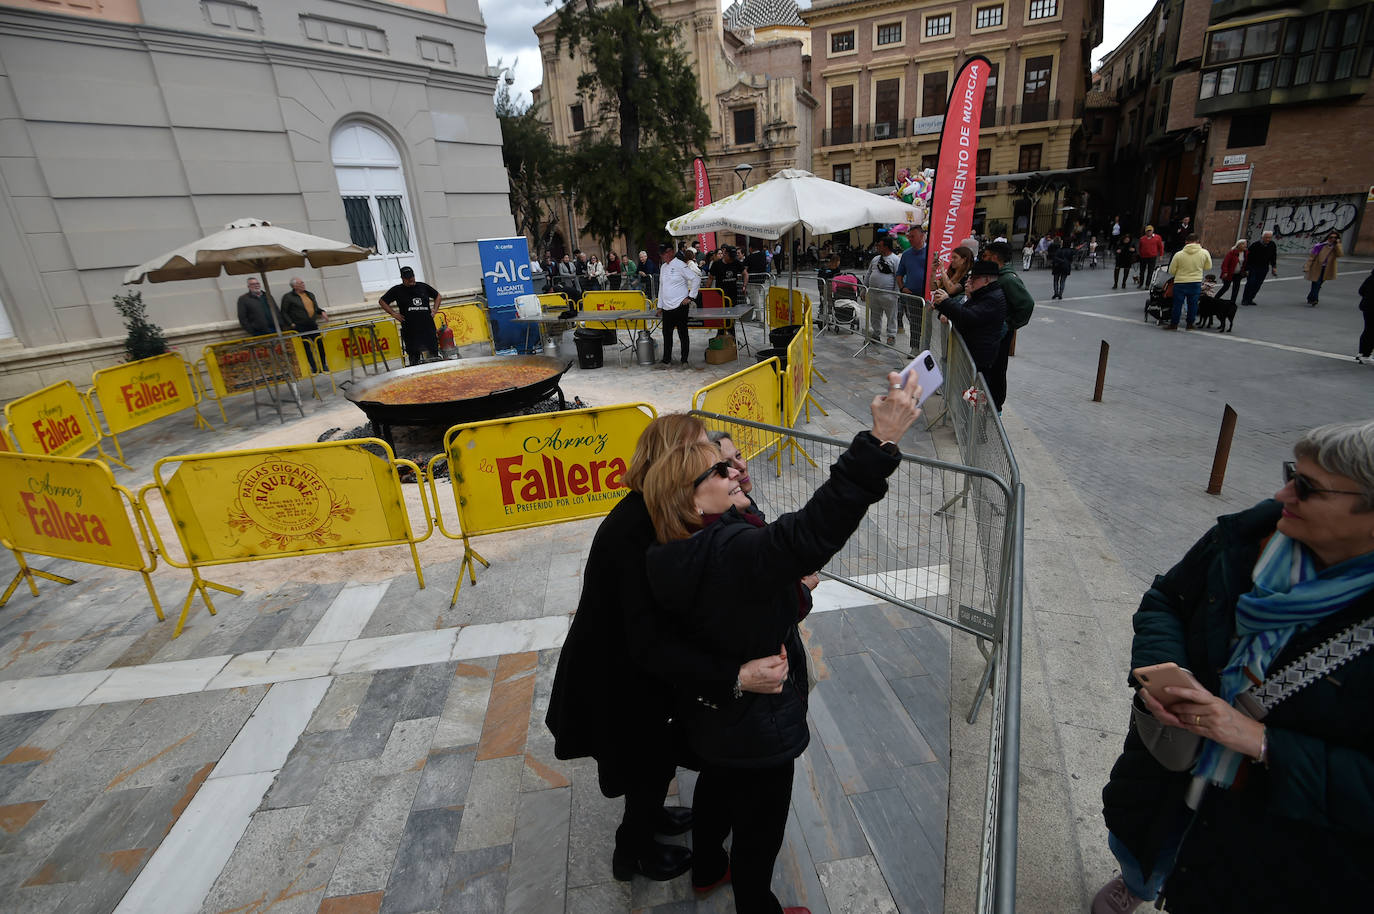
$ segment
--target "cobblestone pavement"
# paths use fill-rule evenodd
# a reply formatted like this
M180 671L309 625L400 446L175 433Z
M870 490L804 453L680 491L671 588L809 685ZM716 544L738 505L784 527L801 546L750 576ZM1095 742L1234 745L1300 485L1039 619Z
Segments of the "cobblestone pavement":
M381 574L360 574L361 553L215 568L213 579L245 589L243 597L217 596L215 617L198 603L182 636L171 639L173 620L157 623L137 575L39 558L32 565L79 579L68 587L42 581L37 599L22 589L0 613L0 897L7 912L366 912L729 911L729 889L697 904L685 878L666 883L614 881L608 862L621 802L600 796L593 763L558 761L542 721L558 653L580 590L580 574L595 521L482 538L481 551L493 562L447 606L458 560L434 542L419 547L429 586L421 590L401 550ZM950 735L951 647L947 630L827 581L806 631L822 677L812 702L813 746L802 759L776 883L779 896L817 911L937 911L943 908ZM312 441L327 428L357 424L362 414L328 395L306 404L306 419L256 421L246 398L228 402L231 426L207 434L180 417L122 437L132 469L115 474L127 486L142 485L159 455ZM685 408L692 390L745 364L656 372L609 359L603 370L569 373L564 390L596 405L641 398L662 409ZM826 341L819 360L831 374L813 430L847 437L862 426L882 362L855 359ZM163 567L152 576L172 616L189 575ZM683 770L669 802L689 802L695 776ZM935 453L928 436L913 431L907 449Z

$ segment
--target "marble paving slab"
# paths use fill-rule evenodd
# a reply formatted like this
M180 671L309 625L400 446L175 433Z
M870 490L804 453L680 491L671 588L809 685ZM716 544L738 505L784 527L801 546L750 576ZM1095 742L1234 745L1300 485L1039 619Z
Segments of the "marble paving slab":
M336 642L245 653L234 656L206 686L207 690L223 689L312 678L330 674L346 643L341 642Z
M222 757L210 775L211 779L261 772L275 772L282 767L332 681L329 676L274 684Z
M354 640L359 638L390 585L390 581L377 583L348 583L341 591L303 642L307 645Z
M231 658L228 654L209 657L114 669L108 678L83 699L79 704L88 705L160 697L201 691Z
M35 677L23 679L0 681L0 715L7 715L59 709L78 705L98 687L110 677L112 671L100 670L87 672Z
M385 636L348 642L334 666L332 673L338 674L368 670L380 670L423 665L450 660L458 630L452 628Z

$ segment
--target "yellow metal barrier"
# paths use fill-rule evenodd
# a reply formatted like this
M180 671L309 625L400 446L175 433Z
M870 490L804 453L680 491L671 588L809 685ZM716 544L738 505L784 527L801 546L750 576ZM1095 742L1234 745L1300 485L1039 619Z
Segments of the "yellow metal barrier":
M640 434L656 414L650 404L636 403L607 407L471 423L450 427L445 437L445 453L432 458L427 467L439 530L447 537L464 541L464 555L450 605L455 604L465 571L475 585L475 562L490 565L471 547L470 538L494 532L540 526L605 515L626 492L623 481ZM436 462L446 458L461 532L449 533L438 510L440 502L433 475Z
M70 585L71 579L30 568L25 559L26 553L140 572L159 620L165 618L149 574L156 567L156 560L145 519L131 492L116 482L107 464L99 460L0 452L0 538L16 559L20 568L0 598L0 606L5 606L21 580L26 580L33 595L38 596L35 576ZM139 529L136 535L130 512Z
M197 408L203 397L196 372L179 352L168 353L95 371L92 376L92 385L86 394L88 404L99 407L109 431L107 435L97 426L97 430L113 441L122 461L123 455L118 434L188 409L195 411L195 427L210 429L210 425Z
M167 563L191 569L194 577L173 636L179 635L197 591L213 615L215 611L206 587L236 594L240 591L202 579L200 567L407 544L421 588L425 585L415 546L433 532L427 493L414 462L396 458L387 443L375 437L297 446L166 457L154 466L154 480L139 491L139 502L147 511L149 493L158 490L174 526L186 561L184 565L170 557L156 527L152 529ZM397 469L405 466L417 475L427 529L420 538L413 534Z
M795 428L804 409L809 423L810 382L812 373L812 337L813 329L809 300L802 312L800 328L787 347L788 365L782 381L785 425ZM781 456L784 450L790 451L793 464L798 453L814 466L815 462L801 445L795 437L789 436L775 456L779 462L779 473Z
M398 324L388 316L372 321L353 322L324 330L323 337L328 363L332 371L352 367L375 366L378 359L387 360L395 359L399 367L402 359Z
M645 312L653 307L641 291L593 291L584 293L581 302L581 309L585 312ZM585 324L588 328L613 329L622 326L629 330L645 329L646 321L634 321L615 323L592 321Z
M780 361L775 357L735 373L696 391L692 397L693 410L726 415L776 427L782 425L782 395L780 385ZM740 426L734 431L748 436L746 440L736 440L735 444L746 459L751 459L781 441L781 435L759 431L748 426Z
M70 381L61 381L10 402L4 408L7 432L11 440L19 449L28 454L70 457L78 457L94 447L105 460L130 468L123 460L109 456L100 445L101 433L85 398Z
M770 330L801 323L803 312L811 310L811 299L797 288L790 291L785 285L773 285L768 290L768 321Z
M478 302L466 302L440 308L435 315L436 330L441 331L446 326L454 333L454 346L459 347L476 344L486 343L491 354L495 354L494 342L485 306Z
M221 400L237 394L308 380L314 397L319 398L313 375L307 370L303 341L297 333L284 333L280 340L274 335L264 335L206 344L199 364L204 364L222 416L224 412Z

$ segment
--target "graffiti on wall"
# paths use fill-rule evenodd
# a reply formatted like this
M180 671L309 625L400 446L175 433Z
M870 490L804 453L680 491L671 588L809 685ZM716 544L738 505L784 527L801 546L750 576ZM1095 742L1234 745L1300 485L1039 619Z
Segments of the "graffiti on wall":
M1247 238L1257 238L1264 231L1269 230L1275 232L1275 240L1281 253L1305 254L1328 232L1334 230L1342 234L1342 248L1349 251L1355 239L1363 207L1363 197L1359 195L1340 196L1310 196L1254 200L1247 228Z

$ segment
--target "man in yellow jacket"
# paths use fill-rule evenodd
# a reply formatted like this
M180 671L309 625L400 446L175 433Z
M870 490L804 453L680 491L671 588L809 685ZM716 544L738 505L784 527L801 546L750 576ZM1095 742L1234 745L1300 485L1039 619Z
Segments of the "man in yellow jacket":
M1168 270L1173 277L1173 303L1171 323L1160 326L1167 330L1177 330L1184 301L1188 302L1186 330L1194 330L1204 273L1212 268L1212 260L1208 251L1200 247L1197 234L1189 234L1182 249L1172 256Z

